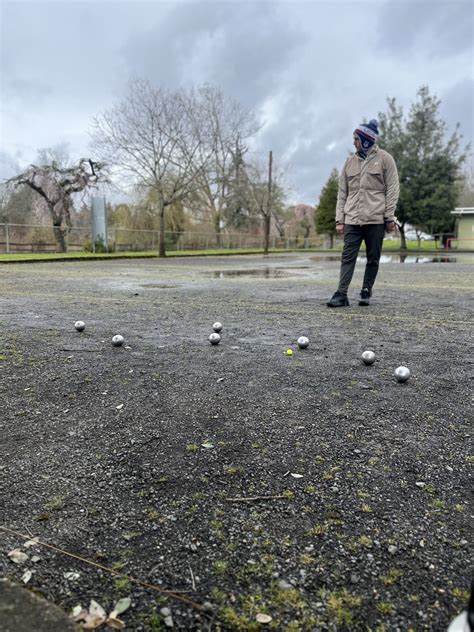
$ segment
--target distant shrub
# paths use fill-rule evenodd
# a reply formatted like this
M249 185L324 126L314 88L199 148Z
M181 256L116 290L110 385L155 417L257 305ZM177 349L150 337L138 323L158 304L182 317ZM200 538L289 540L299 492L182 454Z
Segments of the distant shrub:
M95 250L92 241L88 241L83 244L83 249L85 252L89 252L104 253L108 252L108 250L104 243L102 236L95 241Z

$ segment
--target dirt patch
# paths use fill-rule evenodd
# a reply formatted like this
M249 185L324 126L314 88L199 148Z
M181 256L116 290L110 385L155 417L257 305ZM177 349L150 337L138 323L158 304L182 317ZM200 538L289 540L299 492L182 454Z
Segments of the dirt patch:
M95 563L97 567L40 545L27 549L28 561L17 567L6 553L25 544L19 536L2 532L2 574L18 582L27 568L33 572L27 586L67 610L94 599L107 610L121 597L131 596L133 605L122 616L129 630L161 630L172 624L181 630L350 630L443 629L464 606L469 582L468 530L472 515L468 503L470 416L472 315L471 266L463 264L410 266L383 265L371 308L356 307L362 267L357 270L349 309L328 310L325 305L337 282L338 262L314 262L307 255L181 260L108 261L14 265L1 270L0 360L3 526ZM311 276L245 275L214 277L214 272L287 267L315 270ZM409 367L413 376L404 386L393 380L393 370L402 363ZM206 340L216 319L223 323L222 342L213 347ZM359 357L365 349L376 351L375 365L364 366ZM310 348L299 351L295 341L301 334L310 337ZM126 338L124 347L112 347L111 337L119 332ZM84 333L76 332L73 325L78 318L87 322ZM257 614L270 614L272 623L258 624Z

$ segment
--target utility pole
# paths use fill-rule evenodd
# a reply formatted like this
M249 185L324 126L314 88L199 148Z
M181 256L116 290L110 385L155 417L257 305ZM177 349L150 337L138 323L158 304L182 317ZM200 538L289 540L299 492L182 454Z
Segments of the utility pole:
M236 165L236 189L237 193L235 206L237 214L240 215L242 211L241 194L241 158L240 139L240 135L238 135L236 141L236 159L235 157Z
M267 255L269 250L269 240L271 220L272 198L272 164L273 160L272 151L271 149L269 152L268 179L267 206L265 215L264 220L264 254Z

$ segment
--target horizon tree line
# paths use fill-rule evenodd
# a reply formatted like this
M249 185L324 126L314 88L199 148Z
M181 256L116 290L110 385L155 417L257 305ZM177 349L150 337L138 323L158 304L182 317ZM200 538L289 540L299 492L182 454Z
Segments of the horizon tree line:
M250 155L248 141L260 130L255 114L224 94L221 90L206 84L197 88L172 90L154 86L142 78L130 81L125 97L93 120L91 135L91 148L96 160L81 159L73 165L64 149L40 150L37 163L7 181L10 190L0 198L0 220L16 206L34 201L50 216L59 250L66 250L66 235L71 230L75 196L114 181L137 192L140 200L134 211L148 214L148 223L158 227L160 256L166 256L166 231L183 223L183 212L209 221L215 231L217 248L221 246L221 232L231 227L239 230L263 227L267 253L271 220L280 235L284 234L289 215L284 182L281 171L272 171L271 154L269 164ZM446 140L446 126L439 113L440 100L430 94L427 86L422 86L406 117L394 98L387 98L387 112L379 112L380 134L379 145L394 156L399 171L401 191L396 214L400 224L401 248L406 247L405 227L408 223L425 232L447 234L452 231L454 220L450 214L461 195L469 197L473 185L461 172L470 147L461 148L459 125ZM331 248L335 232L335 212L338 172L333 168L321 192L314 214L313 225L305 218L304 235L308 236L314 227L317 233L329 235Z

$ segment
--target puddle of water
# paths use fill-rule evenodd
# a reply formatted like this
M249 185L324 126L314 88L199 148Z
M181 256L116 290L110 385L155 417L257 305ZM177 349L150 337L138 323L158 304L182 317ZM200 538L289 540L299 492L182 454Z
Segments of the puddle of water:
M403 263L410 264L414 263L418 264L429 263L463 263L467 264L474 263L474 255L467 255L465 254L456 256L448 255L439 255L426 257L421 255L405 255L397 254L395 255L381 255L380 264L389 263ZM317 262L336 261L340 261L341 256L331 255L329 256L311 257L311 260ZM366 263L366 258L364 257L358 257L356 261Z
M164 289L170 289L178 287L177 285L165 284L142 284L141 287L145 288Z
M320 262L337 262L341 260L341 256L339 255L322 255L320 256L314 256L310 258L311 261Z
M289 276L287 272L280 269L267 267L265 268L242 270L237 270L215 271L211 273L214 278L244 277L251 276L251 277L272 278L281 278Z
M448 255L425 256L419 255L406 255L398 254L396 255L381 255L380 263L397 263L414 264L437 263L472 263L474 260L474 256L469 255L465 256L462 255L455 257ZM359 256L358 261L365 262L367 258Z
M309 270L309 275L313 274L311 266L290 267L290 266L286 268L275 268L271 267L230 270L213 271L208 273L215 278L228 278L247 277L270 278L288 278L293 277L301 270ZM462 263L467 264L474 263L474 255L460 255L456 256L448 255L425 256L419 255L405 255L395 254L393 255L382 255L380 259L380 264L393 263L415 264L436 263ZM340 262L340 255L324 255L320 256L313 256L309 259L314 262ZM361 256L357 258L358 263L366 263L366 258Z

